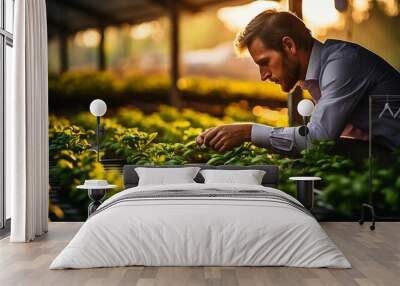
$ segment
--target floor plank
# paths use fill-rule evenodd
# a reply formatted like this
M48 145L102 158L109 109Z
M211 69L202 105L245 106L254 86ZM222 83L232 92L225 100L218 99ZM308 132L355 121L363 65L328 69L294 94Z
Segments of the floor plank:
M218 286L222 285L233 286L300 285L309 286L329 285L368 286L384 286L399 285L398 273L400 273L400 222L379 222L375 231L370 231L368 225L360 226L355 222L327 222L321 224L331 238L345 254L352 264L353 269L315 269L280 267L128 267L76 270L65 270L49 271L48 267L57 254L63 249L79 229L82 223L50 223L48 233L31 243L10 243L8 238L0 239L0 285L5 286L27 285L32 286L59 285L82 285L86 286L97 285L172 286L191 285L196 286Z

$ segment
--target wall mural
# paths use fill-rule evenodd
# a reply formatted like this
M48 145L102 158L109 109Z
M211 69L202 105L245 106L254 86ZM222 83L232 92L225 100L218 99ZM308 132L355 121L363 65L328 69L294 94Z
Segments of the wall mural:
M294 155L267 148L258 147L250 142L246 142L226 152L218 152L209 146L196 144L196 137L207 129L226 124L241 122L257 123L283 129L292 124L299 126L305 124L295 108L301 99L319 100L305 88L292 93L294 99L288 102L288 92L283 92L277 78L268 78L276 82L260 81L259 69L248 53L238 59L232 44L236 34L255 16L266 8L282 8L283 2L256 1L250 5L207 9L192 16L183 15L179 45L181 54L175 57L170 49L170 32L169 20L163 17L141 24L84 29L59 36L59 30L49 24L49 66L50 214L51 220L79 221L87 219L87 207L91 203L86 190L76 188L87 180L107 180L108 184L118 186L107 191L106 198L123 190L122 167L127 164L162 165L205 164L212 165L275 165L280 168L279 189L296 197L297 183L288 178L303 176L320 177L314 184L313 214L320 220L359 220L361 211L365 211L365 220L370 218L369 211L373 208L378 217L400 217L400 150L390 150L390 156L384 149L394 144L385 140L385 133L390 128L396 132L400 114L400 97L383 94L373 98L371 104L366 97L360 101L359 108L370 110L371 121L355 118L359 123L358 128L376 135L354 145L345 140L339 143L331 140L314 141L312 147ZM313 36L323 42L329 37L357 43L380 55L398 70L399 62L396 40L392 35L397 32L398 12L389 13L388 5L360 6L358 0L350 14L327 5L316 10L308 1L304 1L303 17ZM95 99L102 99L106 105L106 112L100 117L94 116L89 107ZM377 41L363 30L366 25L383 27L380 34L385 40ZM181 59L179 80L173 81L170 76L170 60ZM285 140L284 136L273 143L291 147L292 143ZM301 137L308 134L306 129L300 129ZM377 42L387 43L383 49Z

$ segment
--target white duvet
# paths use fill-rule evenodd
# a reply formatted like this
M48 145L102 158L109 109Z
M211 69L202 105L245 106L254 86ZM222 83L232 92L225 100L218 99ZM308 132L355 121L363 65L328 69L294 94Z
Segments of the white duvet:
M294 198L276 189L261 186L230 184L200 184L195 183L158 186L145 186L128 189L115 195L104 202L99 209L104 209L87 220L72 240L50 265L50 269L106 267L135 265L156 266L278 266L351 268L350 264L314 218L290 205L260 199L232 198L158 198L135 201L125 201L110 205L114 201L131 192L176 190L202 190L212 188L223 190L261 190L275 193L286 197L298 203Z

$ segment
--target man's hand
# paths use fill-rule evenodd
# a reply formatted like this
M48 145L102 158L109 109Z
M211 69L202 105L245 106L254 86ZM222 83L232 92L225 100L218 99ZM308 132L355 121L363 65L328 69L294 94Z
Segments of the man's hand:
M196 137L196 143L200 145L205 144L215 150L219 152L225 152L230 150L238 146L247 141L251 141L251 134L252 124L229 124L225 125L222 125L208 129Z

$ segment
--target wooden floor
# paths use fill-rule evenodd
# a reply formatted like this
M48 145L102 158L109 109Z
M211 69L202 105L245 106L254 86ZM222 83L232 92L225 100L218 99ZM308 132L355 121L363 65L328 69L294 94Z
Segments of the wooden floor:
M377 229L373 232L369 230L368 225L360 226L356 223L346 222L330 222L321 224L352 264L353 268L348 270L336 269L312 269L281 267L132 267L77 270L48 270L49 264L79 229L82 223L50 223L48 234L31 243L23 244L9 243L9 238L0 240L0 286L35 285L76 286L93 285L132 285L143 286L164 285L168 286L191 285L224 285L228 286L243 285L249 286L274 285L347 285L380 285L385 286L400 285L400 223L387 222L377 223Z

